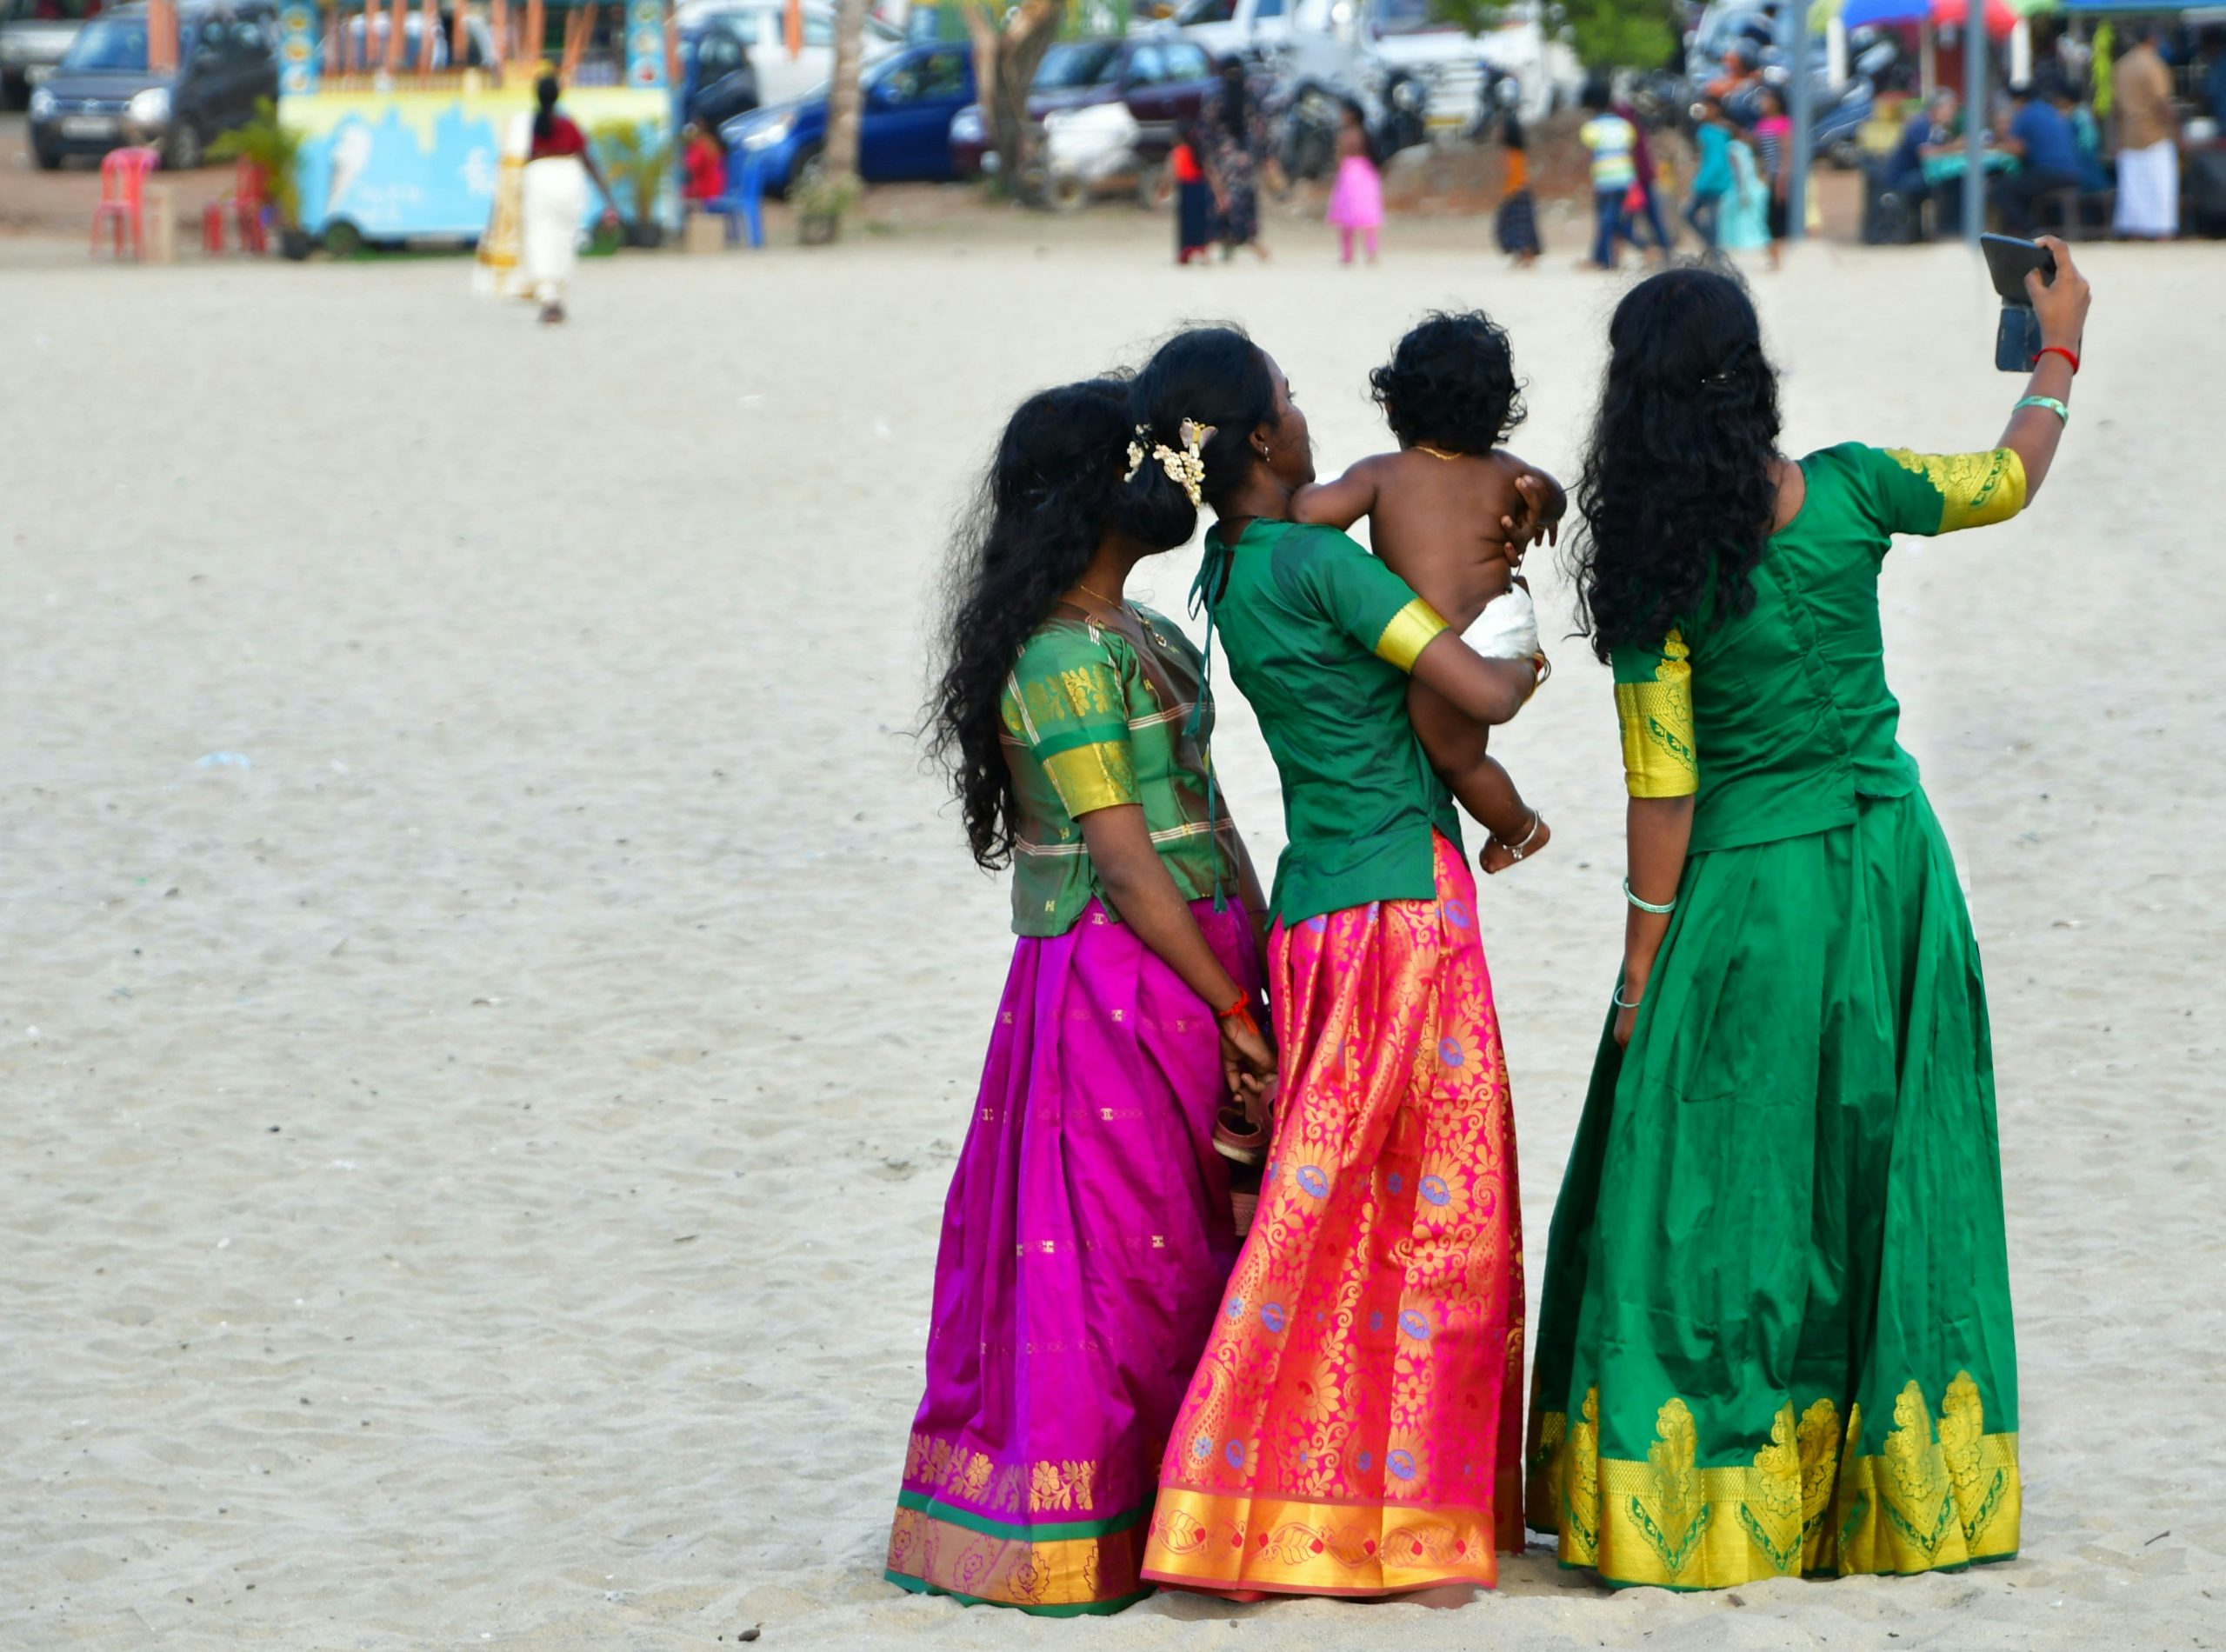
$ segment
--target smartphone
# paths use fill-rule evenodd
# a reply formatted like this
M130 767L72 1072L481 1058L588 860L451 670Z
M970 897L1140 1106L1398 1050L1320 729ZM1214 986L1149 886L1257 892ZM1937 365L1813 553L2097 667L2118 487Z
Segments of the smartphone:
M2038 320L2031 307L2024 280L2029 272L2038 271L2045 282L2053 283L2056 273L2056 259L2049 250L2029 241L1989 233L1980 238L1992 283L2003 303L1996 344L1996 365L1999 370L2019 373L2030 372L2043 343Z

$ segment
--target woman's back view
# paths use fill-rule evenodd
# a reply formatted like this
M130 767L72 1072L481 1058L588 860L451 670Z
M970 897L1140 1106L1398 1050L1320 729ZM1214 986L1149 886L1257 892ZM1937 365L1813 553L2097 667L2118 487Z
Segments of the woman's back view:
M1680 270L1642 284L1616 312L1606 396L1580 495L1590 536L1578 572L1596 649L1612 662L1630 798L1627 956L1552 1227L1532 1402L1530 1523L1559 1534L1561 1558L1620 1583L1709 1589L1784 1574L1927 1571L2014 1555L2021 1519L2016 1382L1986 1000L1976 942L1947 843L1896 736L1898 711L1883 672L1876 582L1891 537L1983 525L2016 514L2044 475L2062 427L2072 343L2047 358L1995 450L1943 458L1846 444L1792 463L1776 456L1776 387L1747 296L1728 276ZM2086 293L2066 264L2043 319L2076 342Z

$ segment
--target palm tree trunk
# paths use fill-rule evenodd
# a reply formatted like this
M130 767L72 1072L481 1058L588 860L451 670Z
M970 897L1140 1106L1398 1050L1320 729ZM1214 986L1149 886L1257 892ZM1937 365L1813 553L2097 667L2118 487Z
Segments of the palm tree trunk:
M1030 156L1035 134L1026 115L1027 95L1038 67L1055 39L1065 10L1060 0L1025 0L1000 15L987 0L969 0L961 10L972 44L977 94L990 140L998 155L1002 176L1018 190Z
M861 114L860 70L866 0L837 0L834 63L830 85L825 165L829 182L838 186L856 175Z

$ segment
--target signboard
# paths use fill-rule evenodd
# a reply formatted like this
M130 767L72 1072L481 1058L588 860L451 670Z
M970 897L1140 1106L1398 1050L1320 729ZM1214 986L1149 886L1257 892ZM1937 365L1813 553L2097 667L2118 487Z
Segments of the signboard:
M396 87L388 92L321 90L281 97L280 120L303 139L297 167L303 227L314 236L343 223L370 242L417 238L476 241L489 230L497 198L506 130L531 108L530 83L520 76L510 88L474 90ZM563 110L587 132L616 120L634 124L656 143L671 141L671 98L662 91L610 87L574 89L564 96ZM590 188L582 228L591 228L605 210L601 193ZM676 202L668 197L656 216L670 228L676 222Z
M278 51L280 91L286 96L314 92L318 82L318 41L321 24L317 7L310 0L287 0L278 13L279 42Z
M637 90L663 90L667 84L667 62L664 0L627 0L625 10L625 84Z

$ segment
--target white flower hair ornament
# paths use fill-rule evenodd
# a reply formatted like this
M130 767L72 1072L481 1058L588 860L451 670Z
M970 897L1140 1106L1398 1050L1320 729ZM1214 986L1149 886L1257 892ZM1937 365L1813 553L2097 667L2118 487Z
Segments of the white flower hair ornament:
M1127 447L1128 467L1123 476L1123 483L1134 481L1148 456L1156 460L1171 481L1183 489L1194 508L1202 508L1204 472L1202 448L1216 432L1217 428L1185 418L1179 426L1180 451L1158 443L1150 447L1149 456L1141 440L1132 440ZM1141 423L1136 426L1136 436L1144 438L1150 435L1150 426Z

